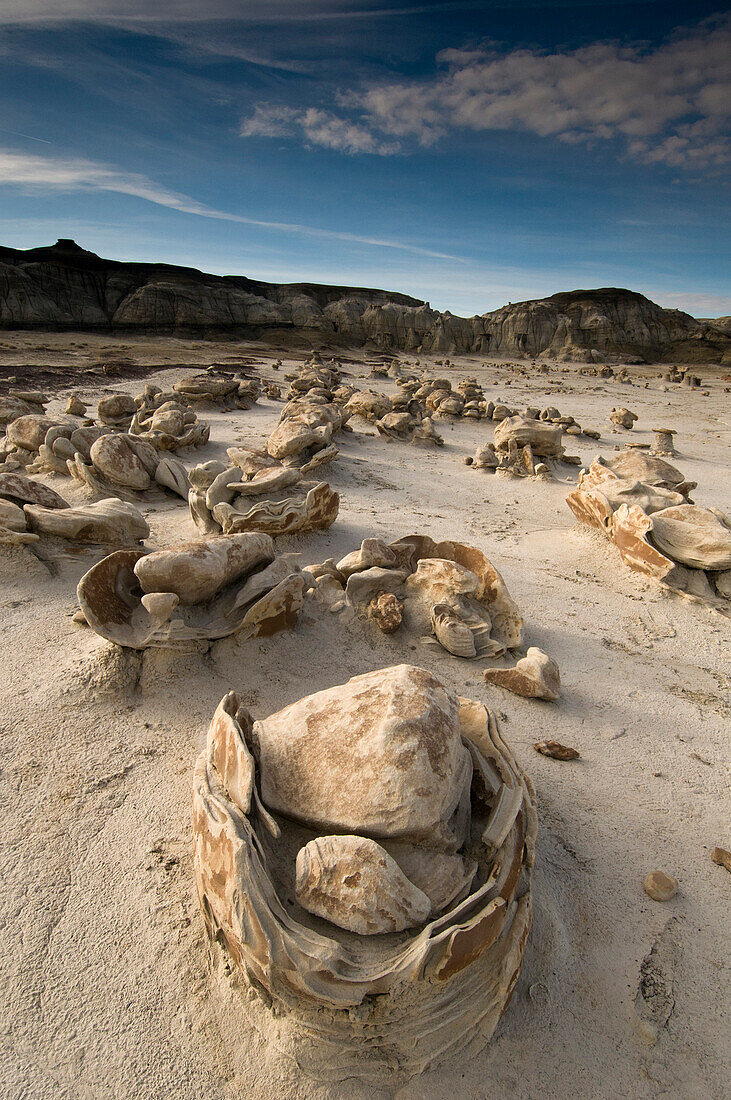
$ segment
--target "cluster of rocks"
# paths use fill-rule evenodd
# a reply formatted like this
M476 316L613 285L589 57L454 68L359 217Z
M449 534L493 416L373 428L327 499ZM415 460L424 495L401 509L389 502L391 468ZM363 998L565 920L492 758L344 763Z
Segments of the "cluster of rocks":
M442 446L444 441L434 426L433 420L462 418L469 419L481 419L491 416L495 403L486 402L484 392L474 378L463 378L454 391L448 378L423 379L411 373L400 374L395 378L400 391L392 397L371 391L357 391L348 399L347 408L350 413L374 423L381 435L389 438L430 446Z
M726 516L718 510L700 507L692 503L689 495L697 483L686 481L681 472L663 459L630 448L607 460L597 456L588 470L581 470L577 487L567 496L567 504L579 521L600 530L616 545L624 564L655 579L671 589L699 600L726 613L731 613L731 527Z
M174 383L173 390L189 403L207 403L226 410L238 409L248 410L257 402L261 393L261 386L258 380L249 378L241 379L218 368L211 367L205 372L193 377L184 379ZM224 377L216 377L212 375L224 375Z
M273 536L306 532L330 527L337 517L339 506L339 495L325 482L306 481L300 469L277 462L266 452L234 447L228 449L230 464L212 460L195 466L189 471L190 489L188 499L191 516L196 526L206 534L261 531Z
M234 692L224 697L211 722L206 748L196 766L193 791L194 864L202 912L211 937L224 945L254 990L286 1011L317 1045L320 1066L324 1051L355 1076L395 1069L408 1077L469 1042L478 1033L489 1039L506 1005L519 974L531 919L530 882L537 826L533 792L502 738L495 717L479 703L461 698L425 669L402 665L357 676L344 684L303 698L265 719L255 721Z
M551 478L551 465L559 461L572 465L581 465L581 458L567 455L563 446L563 434L597 439L601 435L592 429L584 429L570 416L563 416L552 406L541 411L530 406L517 414L505 406L497 406L492 418L498 421L494 431L494 442L477 446L475 455L464 458L466 464L476 469L488 469L507 476Z
M155 483L185 498L189 488L185 466L171 456L171 452L204 445L208 440L211 426L199 420L194 410L182 402L177 394L164 391L149 383L135 399L126 393L103 396L97 406L98 422L86 415L86 406L77 395L70 396L64 418L49 417L45 413L46 397L37 394L36 410L6 421L5 435L0 444L0 469L7 471L50 472L71 476L102 496L147 490ZM6 418L17 410L17 394L0 400L0 417Z
M120 549L102 559L81 578L77 591L80 613L76 620L84 622L102 637L118 645L134 649L221 638L236 633L242 640L295 627L308 581L289 555L277 555L271 537L261 533L241 533L194 540L172 548L150 552L143 549Z
M337 433L346 427L349 416L345 403L352 390L339 385L339 369L334 366L326 367L310 362L303 366L299 373L292 376L286 403L280 417L279 423L269 437L266 449L269 456L287 467L297 467L304 473L333 460L339 452L332 440Z
M0 472L0 543L8 545L36 544L43 535L80 542L110 545L127 545L140 542L150 535L150 529L143 515L131 504L114 497L78 506L72 506L51 488L16 472Z
M349 608L361 616L371 618L385 633L392 634L399 630L420 637L433 635L441 647L454 655L467 658L500 656L521 646L524 621L500 574L478 549L448 540L437 544L429 536L411 535L390 543L374 537L364 540L359 548L336 563L333 558L305 568L314 581L312 596L336 612Z

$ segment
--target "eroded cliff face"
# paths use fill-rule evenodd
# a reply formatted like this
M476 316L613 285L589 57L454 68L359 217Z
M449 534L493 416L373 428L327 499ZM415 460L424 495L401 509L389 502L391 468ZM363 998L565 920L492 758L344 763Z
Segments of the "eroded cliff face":
M533 358L541 355L589 362L624 356L648 361L721 362L731 358L731 333L723 321L699 320L677 310L666 310L633 291L613 288L562 293L540 300L511 304L479 317L463 318L431 309L428 304L401 294L372 289L298 284L269 284L237 276L216 276L172 265L128 263L105 260L64 239L51 247L23 251L0 247L0 327L174 333L229 331L243 336L346 346L368 345L392 351L454 354L458 352Z

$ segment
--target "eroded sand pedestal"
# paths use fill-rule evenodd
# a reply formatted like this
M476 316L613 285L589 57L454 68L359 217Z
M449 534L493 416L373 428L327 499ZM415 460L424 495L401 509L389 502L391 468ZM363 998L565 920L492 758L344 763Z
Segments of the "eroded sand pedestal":
M194 776L193 799L196 875L200 902L209 934L220 942L263 998L286 1012L301 1033L313 1040L310 1071L323 1078L383 1080L384 1073L409 1079L477 1038L488 1041L507 1005L519 973L531 921L530 875L534 857L536 818L532 789L503 741L495 717L480 703L458 698L429 672L406 665L371 673L301 701L263 722L253 723L234 692L224 698L216 711ZM380 888L365 895L346 874L338 904L321 893L316 911L335 914L328 920L316 915L294 881L295 855L323 833L355 832L361 808L367 829L409 874L428 868L420 883L426 892L455 853L462 855L469 873L457 897L399 932L363 935L339 926L349 898L377 921L399 906L404 875L386 866ZM285 813L278 777L300 775ZM351 764L350 800L338 785L345 752ZM404 752L415 766L403 769Z

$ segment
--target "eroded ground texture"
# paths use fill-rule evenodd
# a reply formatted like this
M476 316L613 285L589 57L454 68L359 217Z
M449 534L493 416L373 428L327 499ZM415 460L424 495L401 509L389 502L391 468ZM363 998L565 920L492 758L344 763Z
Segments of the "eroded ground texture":
M552 655L561 668L562 696L555 704L521 698L484 682L485 661L463 661L417 639L401 640L312 604L294 632L242 644L234 638L181 652L120 650L72 621L77 580L104 552L60 543L0 550L2 624L2 910L0 1093L13 1098L322 1098L648 1097L721 1098L728 1085L728 871L710 861L715 844L730 848L728 785L728 622L716 613L673 596L623 565L611 542L575 523L564 501L578 468L564 467L556 480L501 478L460 461L493 436L491 421L437 421L445 447L429 451L381 438L366 421L353 420L325 477L341 495L340 516L329 531L279 541L280 549L301 551L303 563L341 557L373 534L389 540L414 532L475 544L496 564L526 619L526 642ZM505 736L536 788L540 820L533 928L517 989L492 1043L403 1086L319 1082L316 1054L248 991L221 951L207 944L191 868L191 773L216 706L228 689L239 691L256 718L361 672L404 661L421 665L499 713ZM489 397L517 407L553 405L603 434L600 441L567 438L568 449L587 463L628 440L649 442L658 423L676 428L677 466L697 484L696 503L729 510L729 397L720 371L702 373L709 395L661 382L660 368L630 368L634 384L580 375L578 366L528 378L477 357L454 360L448 376L475 375ZM252 359L260 377L273 380L300 363L291 351L278 375L270 369L276 355L258 346L3 335L0 373L30 382L27 363L51 367L128 356L149 367L176 364L149 377L165 387L198 365ZM185 462L221 458L233 443L263 444L282 407L264 398L249 411L200 413L212 422L211 442ZM156 549L195 536L184 502L160 492L142 503ZM84 374L49 406L60 413L72 388L90 401L103 387L137 393L140 381ZM681 889L666 905L652 902L642 890L643 876L656 867L678 878ZM354 383L395 393L393 381L368 378L375 356L360 352L342 360ZM579 761L561 762L534 753L533 742L551 739L580 749ZM613 433L608 413L620 404L639 414L634 430ZM52 475L43 479L76 503L83 499L81 485ZM442 376L446 370L422 359L426 373Z

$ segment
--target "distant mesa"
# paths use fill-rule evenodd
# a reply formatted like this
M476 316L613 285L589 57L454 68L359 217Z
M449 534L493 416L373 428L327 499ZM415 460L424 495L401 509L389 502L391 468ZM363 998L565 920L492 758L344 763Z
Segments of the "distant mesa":
M301 283L274 284L237 276L219 276L168 264L121 262L102 258L63 237L53 245L23 251L0 245L0 329L170 334L203 336L223 333L295 346L369 347L396 352L457 354L464 353L529 358L543 355L567 361L598 362L614 359L642 362L731 363L731 327L727 318L699 320L676 309L664 309L639 293L616 287L558 293L544 299L510 304L481 316L465 318L432 309L428 303L403 294L378 289Z

